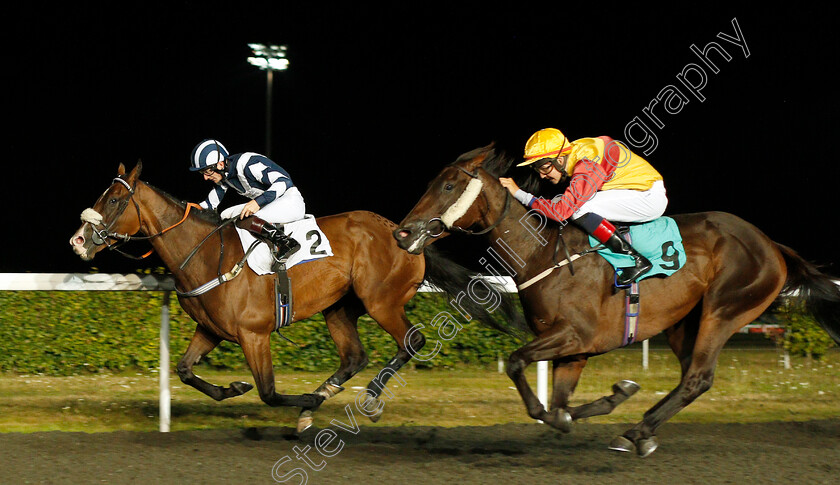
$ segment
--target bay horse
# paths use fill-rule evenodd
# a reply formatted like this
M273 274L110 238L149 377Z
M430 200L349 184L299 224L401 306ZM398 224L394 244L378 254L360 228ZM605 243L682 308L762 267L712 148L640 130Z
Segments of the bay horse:
M515 201L497 179L511 168L514 159L491 145L464 154L442 170L393 234L401 248L418 255L438 238L456 232L486 231L491 245L513 271L526 319L536 338L511 354L507 369L531 417L568 433L574 420L608 413L640 388L632 381L622 381L613 386L613 394L580 406L569 406L569 399L589 358L624 346L625 303L623 294L614 290L614 270L600 255L583 256L590 247L588 236L576 226L548 225L545 218ZM664 331L680 363L682 376L678 386L645 413L642 421L611 442L610 449L647 456L657 448L656 429L711 387L718 355L725 342L742 326L753 321L778 300L780 293L798 290L808 309L836 342L840 343L840 291L829 277L788 248L773 242L756 227L733 215L719 212L673 215L681 232L687 261L683 268L667 278L647 278L639 283L642 302L636 338L644 340ZM553 361L553 388L550 411L546 411L525 380L524 369L534 361ZM573 265L553 266L558 258ZM562 242L570 253L559 250Z
M368 385L364 403L365 412L374 422L380 418L384 404L378 398L388 379L424 345L425 339L408 320L404 307L425 279L444 291L460 290L474 273L438 254L427 252L424 257L411 255L399 249L390 235L397 225L381 216L367 211L356 211L318 218L317 223L331 243L335 255L296 265L288 270L295 299L294 322L322 312L340 358L340 368L311 394L283 395L277 394L270 350L270 337L275 328L274 275L260 276L249 270L206 293L193 297L178 296L181 306L197 323L191 342L175 368L182 381L218 401L240 395L254 388L250 383L232 382L226 387L210 384L193 373L192 366L224 340L240 344L261 398L267 405L302 407L297 428L302 431L313 423L312 414L323 401L343 390L342 384L366 366L368 360L357 330L357 319L367 312L397 342L397 353ZM215 211L195 209L139 179L143 164L139 162L130 173L120 163L117 177L91 208L82 213L88 218L70 239L71 248L84 260L90 260L105 247L114 248L139 232L145 235L132 238L147 239L174 277L178 293L192 290L216 278L242 260L244 252L234 228L230 223L219 229L221 220ZM468 309L487 320L492 318L482 305L474 305ZM517 312L510 301L504 301L503 312ZM195 257L182 269L181 264L197 246Z

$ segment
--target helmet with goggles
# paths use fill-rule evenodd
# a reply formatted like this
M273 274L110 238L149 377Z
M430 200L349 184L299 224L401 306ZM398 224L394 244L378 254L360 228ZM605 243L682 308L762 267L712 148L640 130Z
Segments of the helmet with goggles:
M223 162L229 157L229 153L221 143L214 139L205 139L193 148L191 156L189 169L192 171L203 171L209 168L214 168L218 162Z
M533 165L534 168L538 168L550 162L554 162L552 165L556 164L556 160L561 156L568 154L572 149L572 144L561 131L553 128L548 128L537 131L528 140L525 147L524 154L525 161L516 166L526 166Z

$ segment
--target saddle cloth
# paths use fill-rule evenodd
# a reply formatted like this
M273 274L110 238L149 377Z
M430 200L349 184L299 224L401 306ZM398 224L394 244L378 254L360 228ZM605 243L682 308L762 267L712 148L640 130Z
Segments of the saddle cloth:
M686 257L679 228L674 220L669 217L661 217L649 222L629 226L629 230L632 241L632 246L640 253L650 260L653 265L653 269L639 278L639 280L653 276L669 276L685 265ZM614 253L605 247L597 252L615 268L631 267L635 265L632 256ZM601 244L594 238L590 236L590 243L593 248Z
M308 214L302 219L282 225L284 232L298 242L301 246L286 262L286 270L298 264L326 257L334 256L330 244L326 236L318 226L313 215ZM252 270L259 275L273 274L271 267L273 260L269 247L265 242L261 242L248 257L247 262ZM237 231L243 246L246 251L256 239L254 235L248 231L237 227Z

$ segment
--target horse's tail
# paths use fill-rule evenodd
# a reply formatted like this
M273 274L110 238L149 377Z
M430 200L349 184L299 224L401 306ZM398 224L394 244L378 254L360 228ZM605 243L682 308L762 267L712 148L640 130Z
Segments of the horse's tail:
M480 296L478 300L484 300L484 304L477 302L468 295L469 291L468 287L474 278L481 274L460 265L449 259L433 246L428 246L424 249L425 267L425 280L446 293L449 297L454 298L461 309L468 313L472 320L476 320L489 327L522 340L529 340L534 336L526 323L524 317L515 304L515 298L510 295L497 285L493 285L493 291ZM493 306L493 311L487 308Z
M821 327L840 345L840 287L827 275L821 272L817 266L803 259L793 250L785 246L777 244L784 258L787 268L787 277L782 293L787 294L798 291L798 298L803 302L807 311L813 315Z

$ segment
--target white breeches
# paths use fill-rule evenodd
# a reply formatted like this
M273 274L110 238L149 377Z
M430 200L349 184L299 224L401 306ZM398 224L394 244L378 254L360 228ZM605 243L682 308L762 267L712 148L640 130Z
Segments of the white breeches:
M656 181L650 189L646 191L619 189L599 191L589 200L582 205L579 210L572 215L572 219L576 219L587 213L595 213L610 221L619 222L647 222L662 216L667 206L668 201L663 181Z
M253 215L271 223L284 224L304 218L306 209L304 200L297 187L291 187L275 200L261 208ZM228 208L221 212L222 219L227 219L239 216L245 204L240 204Z

